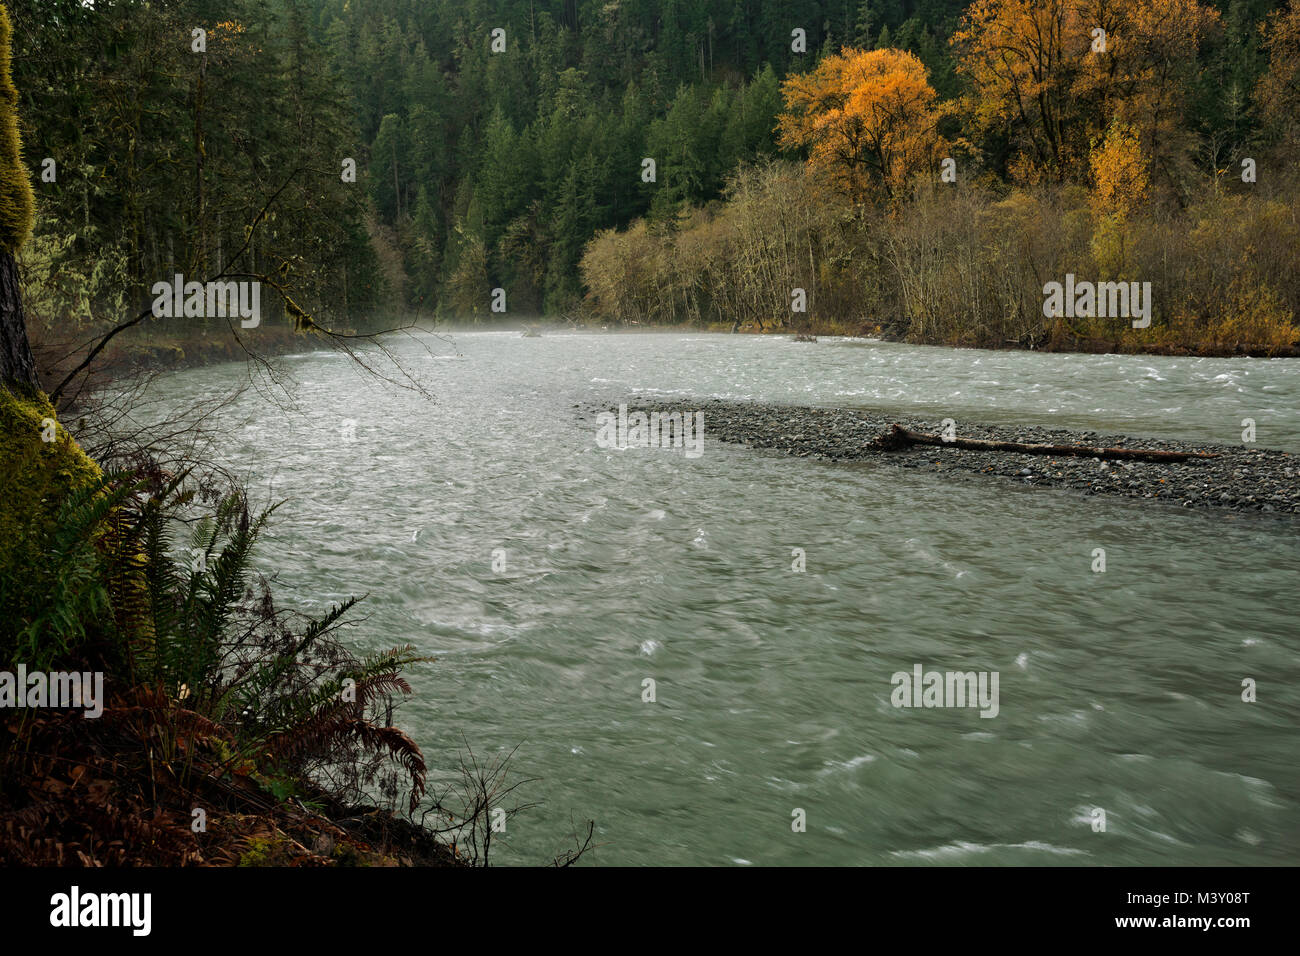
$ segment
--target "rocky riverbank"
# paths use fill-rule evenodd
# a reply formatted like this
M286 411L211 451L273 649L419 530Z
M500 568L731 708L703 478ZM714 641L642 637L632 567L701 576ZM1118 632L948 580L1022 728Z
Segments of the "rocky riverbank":
M724 442L783 453L791 456L841 462L864 461L961 477L1015 482L1022 485L1059 488L1086 494L1148 499L1177 507L1267 513L1288 516L1300 515L1300 455L1245 446L1214 445L1063 429L957 422L957 437L1038 444L1103 446L1213 453L1216 458L1194 458L1175 463L1155 463L955 448L950 446L917 446L890 452L873 446L873 440L896 423L916 431L937 434L943 430L942 420L856 409L786 406L761 403L706 400L697 402L629 402L629 407L649 412L704 412L705 443Z

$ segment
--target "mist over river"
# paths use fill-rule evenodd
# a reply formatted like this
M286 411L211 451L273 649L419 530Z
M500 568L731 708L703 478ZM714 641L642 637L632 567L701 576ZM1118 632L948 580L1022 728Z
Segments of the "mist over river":
M1092 498L1005 483L962 482L870 464L805 461L708 440L698 459L670 449L598 447L592 405L692 397L890 409L964 420L1056 426L1234 444L1251 417L1261 446L1300 452L1300 361L984 352L858 341L729 335L480 332L388 338L385 343L434 395L434 402L381 382L338 353L316 351L282 360L296 384L289 399L251 388L219 416L218 456L262 502L283 499L257 557L283 605L312 613L366 592L346 639L367 652L407 643L438 659L409 673L415 690L396 720L422 747L436 782L451 780L462 733L479 756L496 757L518 746L511 766L527 783L517 799L542 805L510 819L494 863L539 864L571 844L570 834L587 817L598 823L591 864L1275 864L1300 862L1300 617L1300 522L1186 512L1149 502ZM999 710L894 708L891 674L925 670L999 672ZM242 363L171 372L154 383L155 415L228 392L248 375ZM1242 679L1258 681L1258 702L1242 702ZM1106 549L1106 573L1092 572L1094 548ZM792 572L792 549L804 549L806 572ZM806 812L806 833L791 830L794 810ZM643 702L644 679L655 681L655 702ZM493 571L494 549L505 549L505 571Z

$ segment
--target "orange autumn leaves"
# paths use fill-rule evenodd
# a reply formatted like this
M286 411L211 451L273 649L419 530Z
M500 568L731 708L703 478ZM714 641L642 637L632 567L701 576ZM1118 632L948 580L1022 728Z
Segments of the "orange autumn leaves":
M824 58L812 72L791 77L782 85L787 109L778 119L781 145L809 150L809 164L822 169L857 202L876 194L895 198L913 174L936 166L947 146L936 130L941 111L922 62L912 53L889 49L865 51L846 47L840 54Z
M960 117L962 132L1000 153L985 158L1014 182L1090 180L1108 194L1103 206L1118 202L1130 207L1145 198L1147 172L1133 164L1162 169L1191 151L1190 136L1180 122L1200 43L1220 24L1217 11L1199 0L975 0L950 41L967 91L955 101L940 102L919 59L905 51L848 49L824 59L810 72L790 77L783 86L786 107L778 126L782 146L808 150L809 164L822 169L855 200L896 199L916 174L937 175L938 163L964 141L948 142L939 131L940 121L950 115Z
M1090 151L1115 121L1135 129L1148 158L1164 162L1189 148L1180 124L1186 91L1197 68L1196 56L1201 43L1219 24L1219 12L1198 0L976 0L952 40L960 73L968 80L970 91L962 102L975 133L997 131L1009 137L1016 152L1011 164L1014 178L1031 181L1042 178L1065 179L1087 170Z

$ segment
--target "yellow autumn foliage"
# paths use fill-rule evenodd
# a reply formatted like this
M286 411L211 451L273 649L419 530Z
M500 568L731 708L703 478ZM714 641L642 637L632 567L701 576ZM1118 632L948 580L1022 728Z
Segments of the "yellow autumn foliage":
M862 201L876 192L895 198L915 173L935 167L947 148L936 127L942 114L923 63L911 52L888 49L865 51L846 47L840 54L824 57L813 71L788 77L782 87L786 110L778 117L780 140L786 147L809 150L809 163L826 171L855 201Z

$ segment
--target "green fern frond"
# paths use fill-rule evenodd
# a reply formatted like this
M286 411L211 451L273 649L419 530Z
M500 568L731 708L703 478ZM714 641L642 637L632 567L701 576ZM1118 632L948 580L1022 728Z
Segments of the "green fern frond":
M67 654L93 631L108 628L109 588L105 583L103 561L95 546L97 538L104 534L108 518L139 486L124 480L122 475L108 475L71 493L61 506L41 553L49 583L44 599L35 610L31 620L20 630L18 646L29 666L39 669Z

